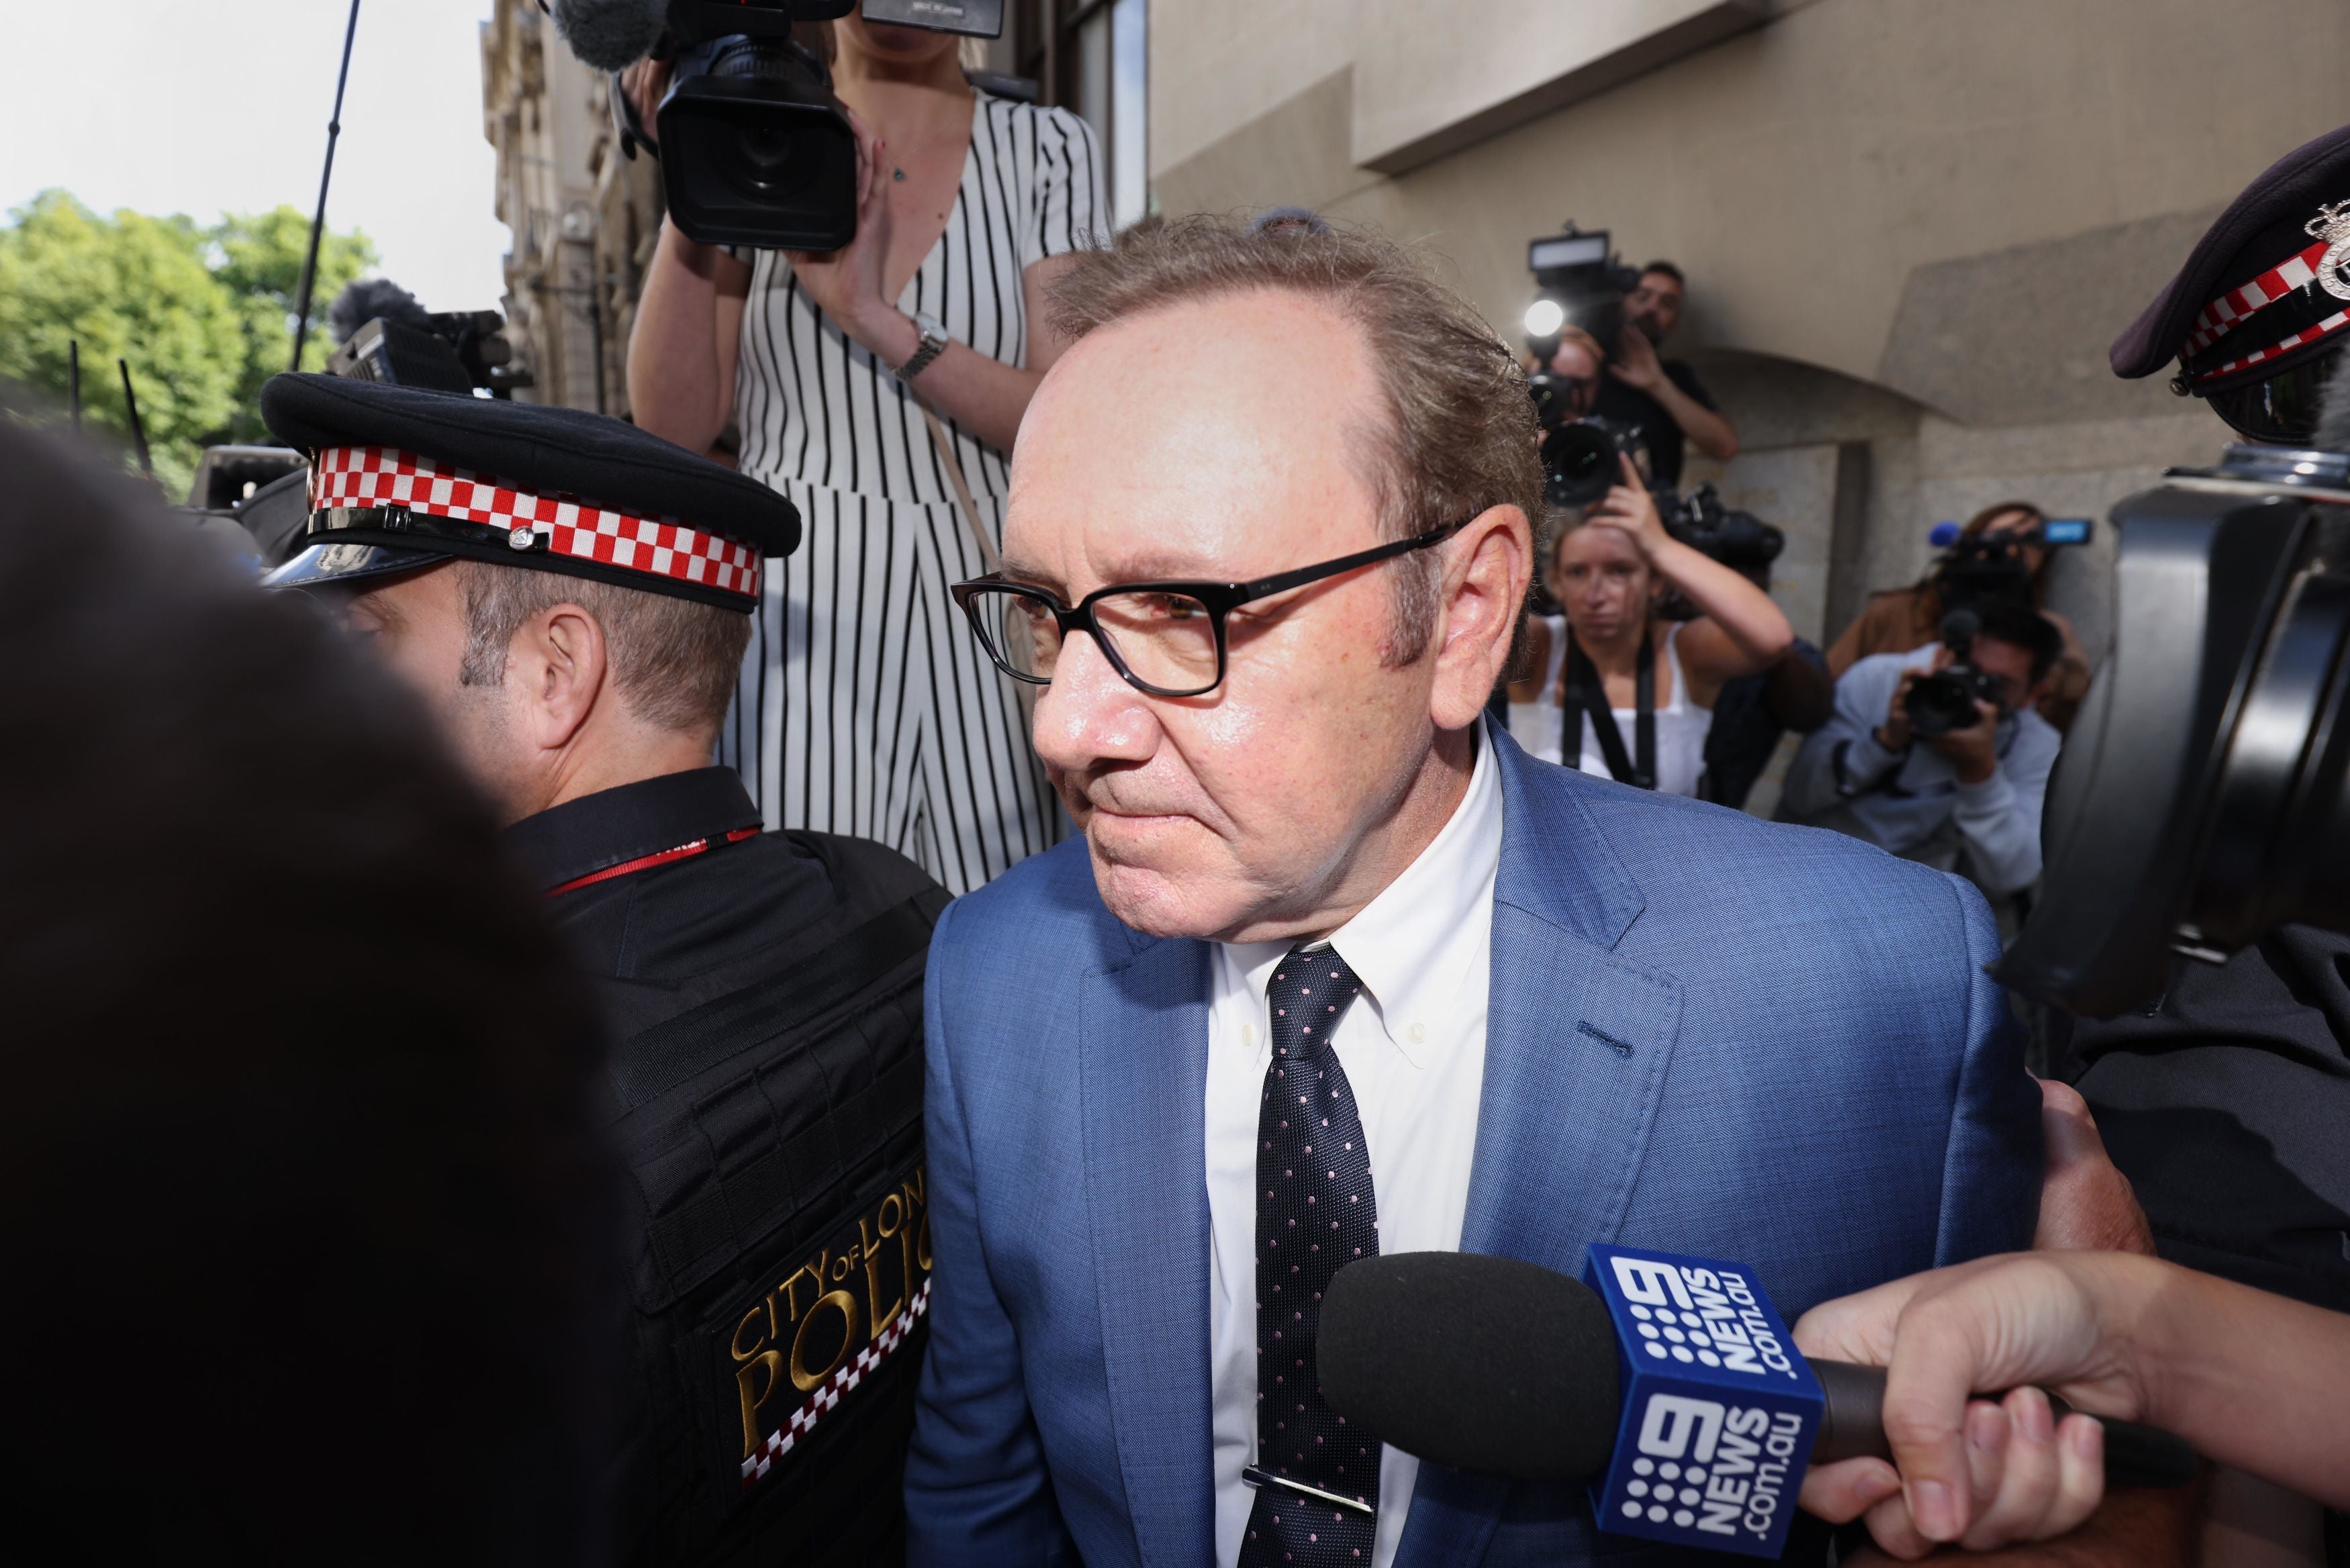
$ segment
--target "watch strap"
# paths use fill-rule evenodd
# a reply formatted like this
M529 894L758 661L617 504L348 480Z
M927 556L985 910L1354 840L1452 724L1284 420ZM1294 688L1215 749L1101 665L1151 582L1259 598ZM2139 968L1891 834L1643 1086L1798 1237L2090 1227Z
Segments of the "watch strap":
M928 317L917 316L913 318L920 337L917 350L895 369L895 375L902 381L911 381L946 349L949 340L941 325Z

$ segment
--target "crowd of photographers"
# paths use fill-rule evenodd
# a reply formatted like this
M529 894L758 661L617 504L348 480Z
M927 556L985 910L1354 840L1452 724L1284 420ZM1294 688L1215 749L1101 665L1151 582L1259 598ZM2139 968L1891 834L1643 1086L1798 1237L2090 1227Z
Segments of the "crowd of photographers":
M1787 768L1776 814L1783 819L1834 829L1972 879L2014 927L2039 874L2042 800L2063 736L2089 686L2090 660L2069 620L2043 604L2055 543L2074 537L2029 502L2005 502L1937 532L1947 551L1920 582L1876 593L1825 653L1797 637L1768 595L1771 563L1783 542L1777 529L1722 505L1709 484L1683 494L1680 480L1688 448L1721 462L1737 453L1737 434L1688 363L1660 357L1683 309L1688 280L1677 265L1661 259L1617 279L1621 299L1582 297L1529 352L1554 509L1541 544L1543 597L1530 618L1507 698L1510 730L1535 755L1651 788L1743 806L1787 732L1804 737Z

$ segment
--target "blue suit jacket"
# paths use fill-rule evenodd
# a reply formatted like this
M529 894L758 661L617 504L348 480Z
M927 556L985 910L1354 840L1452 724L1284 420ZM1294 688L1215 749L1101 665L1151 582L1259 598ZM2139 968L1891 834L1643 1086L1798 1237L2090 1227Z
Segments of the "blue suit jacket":
M1852 840L1631 789L1530 759L1506 735L1495 738L1506 819L1495 895L1486 1067L1461 1247L1578 1273L1589 1242L1642 1244L1749 1262L1785 1315L1889 1278L2030 1243L2041 1173L2038 1102L2002 995L1982 971L1999 950L1991 917L1968 884ZM1203 1154L1209 946L1135 934L1100 904L1083 842L1070 842L951 905L933 937L926 997L932 1304L930 1345L907 1480L912 1563L1209 1568L1213 1563L1207 1200ZM1593 1533L1580 1489L1517 1485L1423 1465L1397 1559L1399 1568L1562 1563L1652 1552L1645 1542Z

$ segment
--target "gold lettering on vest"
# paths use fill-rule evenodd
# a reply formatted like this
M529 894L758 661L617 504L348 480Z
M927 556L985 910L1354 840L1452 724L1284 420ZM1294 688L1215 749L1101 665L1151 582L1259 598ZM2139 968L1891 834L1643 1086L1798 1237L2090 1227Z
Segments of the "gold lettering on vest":
M804 1393L816 1391L847 1358L858 1342L858 1304L852 1292L835 1289L818 1299L799 1324L792 1346L789 1369L793 1383ZM843 1322L839 1345L821 1370L809 1370L805 1355L808 1332L827 1306L838 1312Z
M895 1298L883 1304L881 1256L875 1245L875 1231L883 1241L902 1231L904 1225L904 1207L896 1193L884 1198L869 1228L867 1219L861 1215L858 1221L868 1292L868 1323L871 1336L878 1338L905 1308L910 1274L901 1266Z
M763 1434L763 1424L757 1419L759 1411L782 1378L783 1355L778 1350L767 1349L740 1367L737 1373L744 1442L743 1453L746 1459L758 1448ZM754 1392L754 1380L758 1383L757 1391Z

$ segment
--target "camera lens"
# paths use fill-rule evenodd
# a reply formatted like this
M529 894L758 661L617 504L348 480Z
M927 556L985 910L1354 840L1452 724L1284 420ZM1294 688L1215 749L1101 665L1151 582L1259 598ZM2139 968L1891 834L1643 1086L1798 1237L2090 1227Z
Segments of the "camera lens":
M1588 505L1599 500L1617 481L1617 444L1606 430L1589 421L1573 421L1560 424L1544 438L1541 451L1546 502L1555 506L1571 507Z
M1973 694L1964 683L1943 672L1923 676L1912 684L1904 705L1913 732L1922 738L1935 738L1973 726L1978 719Z

